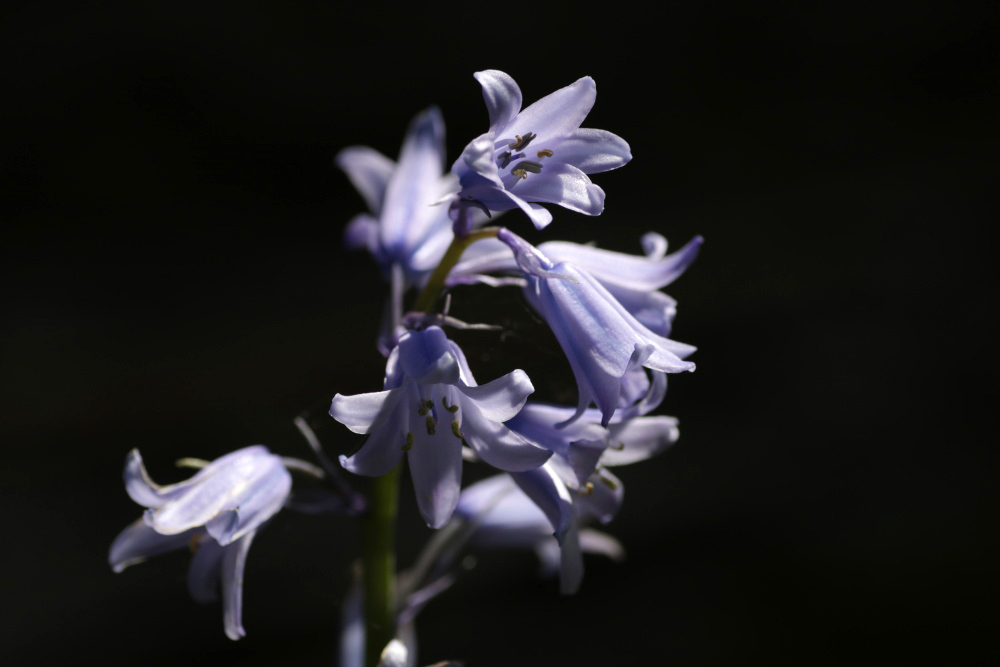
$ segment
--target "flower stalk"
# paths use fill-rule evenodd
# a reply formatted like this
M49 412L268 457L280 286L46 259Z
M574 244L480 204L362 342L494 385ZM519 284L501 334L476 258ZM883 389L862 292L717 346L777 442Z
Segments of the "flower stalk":
M429 312L441 291L452 268L457 264L465 250L474 242L488 238L496 238L500 228L494 227L487 227L471 232L466 236L454 238L440 263L432 273L417 299L412 310L419 312Z
M366 633L366 652L365 665L377 665L383 648L395 637L396 592L395 587L395 528L398 502L400 464L387 474L373 479L371 487L370 510L364 517L362 529L363 552L364 602Z

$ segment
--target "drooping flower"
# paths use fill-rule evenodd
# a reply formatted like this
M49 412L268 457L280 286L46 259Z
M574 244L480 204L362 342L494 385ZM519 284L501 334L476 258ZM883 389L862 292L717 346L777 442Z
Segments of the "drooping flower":
M568 262L585 270L643 325L661 336L669 336L673 319L676 313L676 301L659 290L675 281L695 261L703 241L702 236L695 237L679 250L666 256L667 240L661 235L651 231L641 238L645 255L634 255L601 249L593 246L561 241L542 242L537 249L552 262ZM480 282L494 285L505 284L488 274L519 272L519 266L509 245L497 239L488 239L475 243L463 254L462 259L450 272L447 282L452 285Z
M548 569L559 572L562 593L573 593L579 588L583 573L582 552L602 553L618 560L624 554L619 543L610 536L585 527L590 520L609 523L621 508L624 490L623 483L606 467L634 463L649 458L670 446L678 439L677 420L671 417L635 417L603 428L598 425L601 415L593 410L587 410L582 419L562 428L556 426L573 415L574 410L567 407L528 403L508 425L529 441L551 449L555 453L540 469L493 477L471 486L463 492L457 513L476 527L470 543L485 547L533 547Z
M631 158L629 146L623 139L607 131L580 127L595 102L596 86L592 78L586 77L539 100L523 110L521 90L510 76L498 70L487 70L474 74L482 87L490 122L489 131L469 143L451 169L460 179L461 189L456 205L462 207L472 203L494 212L521 208L539 229L549 224L553 217L539 202L556 204L588 215L599 215L604 207L604 191L591 182L587 174L602 172L624 166Z
M650 330L635 317L586 271L566 262L555 263L536 248L506 229L500 229L497 238L509 246L526 281L525 294L530 304L546 321L561 345L577 381L579 396L577 412L569 421L577 419L592 402L602 413L601 425L606 427L617 408L635 399L636 378L644 368L657 373L672 373L694 370L695 364L682 359L696 351L694 347L671 340Z
M388 359L384 391L350 396L338 395L333 398L330 415L356 433L369 434L369 438L352 457L341 457L341 464L349 471L366 476L381 476L392 470L406 453L421 514L431 528L440 528L450 517L459 498L462 468L462 446L466 445L488 464L505 471L522 471L538 468L552 453L526 441L502 424L520 410L533 387L525 372L517 370L484 385L477 385L461 350L437 326L421 331L410 331L403 335Z
M458 190L455 176L444 171L444 125L440 112L432 107L417 115L410 124L397 163L369 147L355 146L343 149L334 160L345 172L368 204L370 214L360 214L351 221L344 235L348 247L366 247L372 254L386 278L390 277L394 265L402 270L408 286L416 284L437 265L453 238L452 225L446 205L439 205L442 199Z
M194 553L188 575L188 591L197 602L208 602L217 599L216 589L221 579L223 596L225 633L234 641L246 635L242 625L242 591L245 560L250 545L258 529L282 508L291 491L291 477L278 456L271 454L264 446L251 446L228 454L210 463L185 482L164 486L153 483L146 472L138 450L132 450L127 458L124 476L126 490L133 500L148 508L142 517L122 531L112 544L109 554L109 564L118 572L151 556L188 546Z

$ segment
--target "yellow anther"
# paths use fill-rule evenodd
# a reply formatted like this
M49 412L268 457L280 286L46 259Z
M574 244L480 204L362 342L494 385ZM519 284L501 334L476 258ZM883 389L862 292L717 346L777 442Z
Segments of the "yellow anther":
M607 477L601 476L600 479L606 486L613 490L617 490L619 485L616 481L612 479Z
M202 533L195 533L191 538L188 544L189 551L193 554L196 553L200 546L200 542L203 535Z
M451 422L451 429L454 436L460 439L464 439L464 434L461 433L460 429L460 425L457 419Z
M625 447L625 443L623 442L616 442L618 443L613 443L609 444L609 448L616 451L622 451Z
M551 149L544 149L537 152L537 158L549 157L553 157L554 153Z
M521 135L515 135L516 141L509 144L509 147L515 150L526 148L531 141L537 137L537 135L529 132L522 137Z
M426 420L426 427L428 435L434 435L436 430L436 421L431 415L427 415Z
M593 483L589 482L587 482L583 489L583 493L586 495L591 495L594 491L594 487Z
M412 432L408 432L406 438L405 444L401 448L403 452L409 451L413 447L415 439Z
M448 402L447 397L442 397L442 403L446 410L453 414L457 412L459 408L457 404L451 406Z
M512 170L512 175L516 176L523 180L527 177L527 173L525 169L520 168Z

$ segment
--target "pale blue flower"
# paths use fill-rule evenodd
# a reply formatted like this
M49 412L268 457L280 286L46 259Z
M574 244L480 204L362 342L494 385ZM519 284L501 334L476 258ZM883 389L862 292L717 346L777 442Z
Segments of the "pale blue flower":
M520 410L533 387L525 372L518 370L478 387L460 349L436 326L425 330L406 332L388 358L384 391L351 396L337 395L333 400L329 414L353 431L370 437L352 457L341 457L341 463L349 471L366 476L381 476L392 470L406 453L421 514L431 528L439 528L449 519L459 498L462 468L462 446L467 445L488 464L505 471L523 471L536 468L549 459L550 452L527 442L503 424Z
M521 208L540 229L551 222L553 216L537 202L557 204L571 210L597 216L603 211L605 194L602 189L591 182L587 175L617 168L631 160L630 148L623 139L607 131L580 127L596 100L596 85L591 77L584 77L570 85L554 92L522 110L521 90L510 76L498 70L487 70L474 74L482 87L490 122L489 131L469 143L451 168L462 183L457 206L461 207L473 203L494 212Z
M440 112L432 107L416 116L411 123L403 143L397 163L371 148L360 146L344 148L335 159L335 163L344 170L368 205L370 213L357 215L348 226L344 239L349 247L365 247L371 252L386 278L390 276L393 265L402 269L408 285L418 284L423 276L435 268L453 238L452 223L448 214L448 206L441 203L458 190L455 176L444 172L444 125Z
M561 591L572 594L579 587L583 573L582 552L592 551L615 557L624 554L614 538L584 527L589 520L610 523L621 507L624 491L623 483L606 468L645 460L671 446L678 438L677 420L671 417L636 417L604 427L599 426L600 413L588 409L581 419L561 428L556 425L572 417L574 410L567 407L528 403L508 425L529 441L552 450L555 454L540 469L490 478L464 490L456 513L476 525L471 544L488 547L529 547L535 549L545 564L560 573Z
M601 249L593 246L561 241L550 241L539 244L538 250L553 263L568 262L585 270L643 325L661 336L669 336L673 319L676 314L676 301L659 290L675 281L695 260L703 242L702 236L695 237L679 250L667 255L667 240L661 235L650 231L641 238L645 255L634 255ZM519 266L508 244L496 239L488 239L475 243L463 254L462 259L449 274L448 285L454 285L481 282L493 285L506 284L503 279L498 279L488 274L506 274L519 272Z
M164 486L153 483L146 472L138 450L132 450L127 458L124 476L127 493L139 504L148 508L141 519L127 527L115 540L109 552L109 564L118 572L151 556L187 546L194 552L188 575L188 591L197 602L215 601L220 578L223 596L225 633L232 640L246 636L242 624L242 593L244 565L248 549L258 529L283 507L291 491L291 477L278 456L271 454L264 446L251 446L228 454L210 463L185 482Z

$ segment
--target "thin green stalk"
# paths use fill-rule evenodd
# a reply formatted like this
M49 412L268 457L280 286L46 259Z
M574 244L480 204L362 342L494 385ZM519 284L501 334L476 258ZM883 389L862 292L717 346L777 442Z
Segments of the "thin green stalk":
M402 466L398 464L391 472L372 480L369 512L364 518L362 526L366 633L366 666L377 666L383 647L395 637L396 596L395 585L395 550L394 539L399 487L399 472Z
M445 281L452 268L457 264L465 250L474 242L487 238L495 238L500 228L489 227L474 231L463 237L455 237L438 266L431 275L412 308L414 312L429 312L445 285Z

